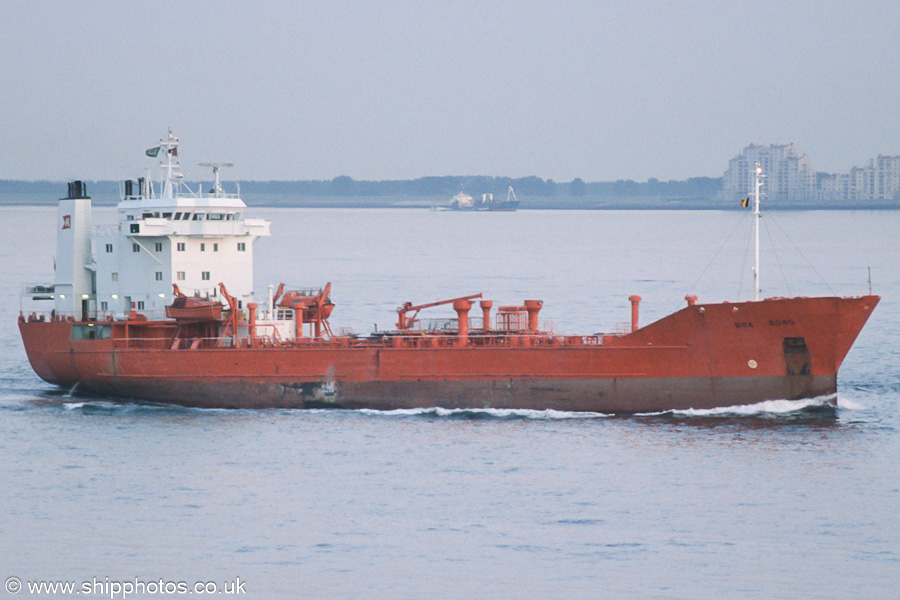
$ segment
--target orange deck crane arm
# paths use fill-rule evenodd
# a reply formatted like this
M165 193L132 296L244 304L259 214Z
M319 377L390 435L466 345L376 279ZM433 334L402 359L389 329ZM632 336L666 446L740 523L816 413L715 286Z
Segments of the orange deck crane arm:
M285 282L281 282L273 297L272 302L272 306L277 306L278 302L281 297L285 287Z
M397 309L398 315L398 321L397 326L399 330L405 330L411 327L417 315L420 310L446 304L450 304L460 300L470 300L483 297L482 293L477 294L417 305L412 305L412 302L407 302ZM406 314L410 312L414 313L410 317Z
M235 346L237 345L238 337L239 310L238 309L237 300L229 294L223 282L219 282L219 287L222 295L228 303L230 312L228 317L226 320L226 329L222 336L227 335L229 328L231 331L231 335Z

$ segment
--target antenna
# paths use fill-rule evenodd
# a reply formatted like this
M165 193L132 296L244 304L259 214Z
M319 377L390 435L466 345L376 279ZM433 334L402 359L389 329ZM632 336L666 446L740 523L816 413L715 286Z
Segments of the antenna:
M220 182L220 178L219 171L221 167L232 167L234 163L200 163L200 166L212 168L215 178L213 190L211 190L215 197L220 197L222 193L222 188Z

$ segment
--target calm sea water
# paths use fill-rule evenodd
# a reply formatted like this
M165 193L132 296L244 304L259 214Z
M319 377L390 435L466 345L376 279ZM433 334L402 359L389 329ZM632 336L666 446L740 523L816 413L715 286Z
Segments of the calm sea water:
M15 326L21 284L52 280L55 211L41 208L0 208L0 277L2 281L0 380L0 578L18 577L27 588L9 597L27 597L29 581L98 582L91 597L112 597L113 582L211 582L220 588L240 577L247 598L888 598L900 589L900 303L900 212L806 212L769 214L764 219L764 296L867 293L870 266L873 290L884 297L841 370L838 410L813 402L772 402L730 411L683 412L626 417L535 412L202 411L76 396L43 383L30 371ZM273 237L257 242L256 285L261 296L269 282L308 286L334 282L332 325L363 332L392 326L397 305L480 292L502 304L538 297L561 333L606 332L628 318L628 294L643 295L643 323L681 307L689 291L709 301L749 298L748 214L735 212L522 211L511 214L474 214L400 210L281 210L254 211L272 220ZM135 594L126 597L180 597L176 594ZM106 209L97 220L111 222L114 214Z

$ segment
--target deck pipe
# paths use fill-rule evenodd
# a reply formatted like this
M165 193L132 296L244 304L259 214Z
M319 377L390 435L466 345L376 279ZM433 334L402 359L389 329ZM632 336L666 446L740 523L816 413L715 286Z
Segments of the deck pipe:
M542 307L543 301L541 300L525 300L524 302L525 308L528 314L528 332L535 332L539 330L538 314Z
M469 325L468 318L468 312L472 306L472 302L464 299L458 299L453 302L453 309L457 312L458 318L458 335L459 345L464 346L467 344L468 340Z
M687 302L688 306L694 306L698 298L696 295L687 295L686 294L685 299Z
M479 304L482 310L483 324L483 328L486 332L491 330L491 323L490 314L493 302L489 300L481 300Z
M631 330L632 332L636 331L639 327L639 304L642 299L639 295L633 295L628 298L631 303Z
M257 303L248 303L248 308L249 318L248 316L249 334L249 347L255 347L256 331L256 320L258 305Z

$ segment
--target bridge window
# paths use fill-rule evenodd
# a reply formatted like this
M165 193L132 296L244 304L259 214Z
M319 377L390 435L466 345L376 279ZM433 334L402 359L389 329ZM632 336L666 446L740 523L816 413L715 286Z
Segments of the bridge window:
M240 251L246 251L246 243L244 242L239 242L237 245L237 250Z
M157 252L161 252L163 249L163 245L161 242L157 242L156 244L155 242L155 251Z
M105 251L108 253L112 253L113 251L113 244L106 244L105 247Z
M206 271L205 271L203 272L202 273L202 280L206 281L210 280L210 272Z
M184 242L181 242L177 243L177 251L181 251L181 252L185 251L185 244Z
M133 243L133 252L138 253L136 252L140 252L140 245L136 243Z
M160 281L162 281L163 277L163 273L158 271L156 272L155 273L155 280Z

